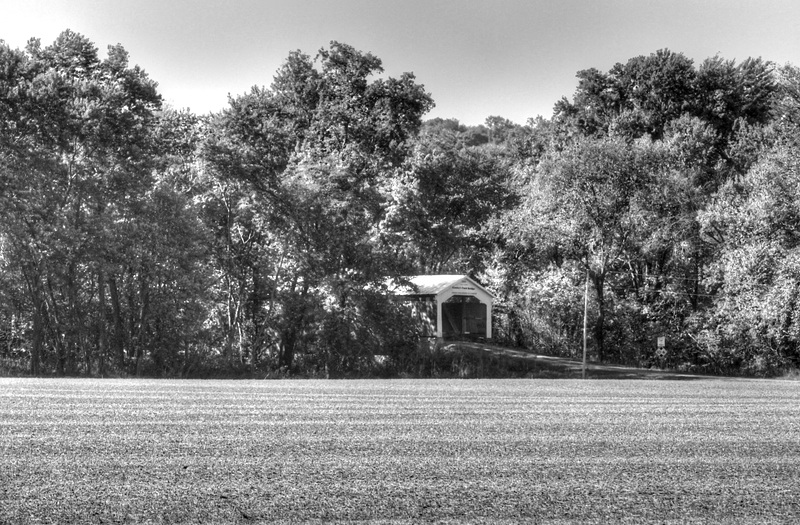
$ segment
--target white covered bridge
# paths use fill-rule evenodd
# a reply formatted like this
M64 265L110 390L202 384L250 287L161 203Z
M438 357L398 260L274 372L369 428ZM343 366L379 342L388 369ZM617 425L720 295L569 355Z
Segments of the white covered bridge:
M466 275L419 275L406 278L408 285L391 284L392 293L411 303L415 315L422 325L424 335L444 339L492 339L492 310L493 296L482 286Z

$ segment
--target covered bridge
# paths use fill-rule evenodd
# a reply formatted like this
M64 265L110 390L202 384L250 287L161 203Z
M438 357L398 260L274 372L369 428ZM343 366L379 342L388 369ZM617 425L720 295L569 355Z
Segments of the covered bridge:
M415 314L423 327L423 332L425 336L447 339L490 339L492 335L492 308L493 296L482 286L466 275L419 275L405 278L410 285L395 285L391 287L394 294L403 298L411 303Z

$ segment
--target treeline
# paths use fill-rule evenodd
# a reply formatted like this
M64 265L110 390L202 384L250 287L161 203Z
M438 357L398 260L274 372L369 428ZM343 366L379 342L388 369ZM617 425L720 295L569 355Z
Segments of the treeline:
M662 366L697 372L770 375L797 368L800 360L800 170L800 70L755 58L737 62L715 57L696 65L684 55L664 50L615 65L610 71L581 70L575 95L556 102L551 119L537 118L522 126L493 115L482 126L466 126L455 120L422 120L435 102L411 74L384 79L380 59L336 41L313 56L292 52L267 86L233 98L221 113L201 116L164 107L155 84L117 44L103 57L87 38L67 30L49 47L33 39L23 51L0 44L0 364L34 374L194 376L232 374L325 376L411 373L424 367L425 352L404 305L390 299L385 278L426 273L468 273L496 294L495 338L553 355L577 356L582 349L584 298L588 296L591 357L606 362ZM666 338L666 354L657 351L656 337Z

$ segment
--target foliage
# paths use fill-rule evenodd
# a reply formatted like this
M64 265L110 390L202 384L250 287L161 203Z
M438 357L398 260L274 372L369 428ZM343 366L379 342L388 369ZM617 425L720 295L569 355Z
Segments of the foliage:
M589 319L594 328L589 342L598 358L617 362L741 373L772 374L796 364L783 351L769 350L767 340L756 338L751 348L730 348L732 341L721 336L722 329L750 330L752 320L726 313L740 280L751 281L759 271L751 267L725 281L720 277L720 266L742 258L729 251L728 234L742 235L742 224L724 224L731 214L711 220L723 210L741 210L741 184L772 150L793 147L796 128L792 116L796 104L794 67L777 68L762 59L747 59L738 64L715 56L696 67L683 55L663 50L616 65L607 74L595 69L578 72L578 88L572 101L563 99L555 105L553 120L529 123L528 158L518 190L521 203L496 224L501 256L493 255L494 273L505 276L494 287L502 296L499 309L507 318L509 341L529 346L543 345L540 334L549 334L548 341L555 341L565 323L529 280L540 280L548 292L558 290L547 272L569 273L576 263L581 265L591 284ZM767 325L789 315L763 308L758 294L741 297L749 310L762 312ZM580 280L572 277L572 291L557 292L571 307L569 326L576 326L580 302L575 292ZM751 258L791 273L791 259L758 252ZM769 221L763 235L772 239L792 223L785 212ZM655 336L665 336L670 344L667 358L655 357ZM519 327L527 312L539 326L526 334ZM795 197L788 186L775 189L775 199L790 201ZM559 352L574 352L577 346L574 336ZM793 164L785 163L774 171L786 177ZM763 355L751 366L749 354Z
M800 223L800 149L779 148L755 165L739 183L730 183L723 188L722 198L702 215L703 227L720 242L720 257L712 267L708 278L709 284L720 290L708 329L720 339L716 346L706 346L706 357L713 366L728 370L740 368L755 374L773 374L788 367L796 367L800 361L800 319L798 315L797 294L800 289L800 245L797 234ZM720 353L720 345L726 350Z
M606 316L615 312L610 302L608 287L619 283L618 273L629 272L634 281L642 279L641 272L646 272L649 252L662 250L662 214L663 196L669 192L673 183L665 169L670 160L663 152L647 143L629 145L618 139L587 139L543 159L528 184L524 186L523 206L509 214L508 223L513 224L509 237L515 244L535 246L544 257L542 261L558 269L567 262L576 263L585 277L581 279L571 278L574 286L583 279L591 282L597 306L593 321L593 338L598 359L603 360L606 352ZM543 309L547 309L546 298L531 290L526 295ZM563 300L573 295L549 290ZM560 333L562 321L553 320L555 331ZM543 276L535 273L529 278L538 279Z
M33 375L144 375L349 376L414 373L425 345L385 286L386 278L423 273L466 273L495 293L495 335L503 343L571 357L582 349L584 301L588 301L589 354L601 361L769 376L798 366L796 218L800 80L797 67L749 57L739 62L715 56L698 63L667 49L618 63L606 72L593 68L578 72L575 95L556 102L552 119L537 118L521 126L495 114L473 127L452 119L422 120L434 101L411 73L388 78L378 57L336 41L313 56L292 51L269 84L232 98L220 114L200 116L163 107L157 86L120 45L110 46L104 57L85 36L67 30L47 47L34 38L23 51L0 42L0 356L6 374L24 367ZM666 337L669 355L656 355L655 338Z
M195 240L204 234L193 221L186 201L154 173L157 168L166 169L171 146L156 132L169 126L159 113L161 102L156 86L139 67L129 67L125 50L120 46L109 47L107 59L101 60L94 45L79 34L65 30L51 46L43 47L34 39L23 53L2 45L4 103L3 170L2 236L8 248L9 271L17 277L17 311L24 316L31 347L31 372L53 367L61 374L106 373L113 367L140 370L146 355L155 360L163 370L178 370L177 352L194 341L202 318L202 254Z
M379 229L385 214L385 191L395 170L400 166L432 100L408 73L397 79L368 80L370 76L383 70L379 58L333 41L329 50L321 49L315 61L300 52L292 53L277 75L270 90L254 89L250 94L231 100L231 107L215 118L203 153L214 185L236 189L232 204L219 209L228 216L220 232L228 306L225 325L228 334L247 320L257 333L270 334L270 344L277 349L277 366L291 368L297 353L313 354L303 362L332 373L363 370L370 361L389 327L362 313L373 308L390 318L390 305L376 306L365 290L381 285L386 276L400 273L404 263L393 256ZM230 235L233 229L244 228L252 245L248 257L230 257L244 248ZM252 280L251 308L242 308L242 292Z
M402 256L413 262L416 273L469 273L480 266L480 255L491 246L483 228L488 221L514 206L514 195L511 190L512 167L507 160L483 149L469 148L458 144L454 137L446 135L439 136L429 135L419 141L404 165L391 182L382 233Z

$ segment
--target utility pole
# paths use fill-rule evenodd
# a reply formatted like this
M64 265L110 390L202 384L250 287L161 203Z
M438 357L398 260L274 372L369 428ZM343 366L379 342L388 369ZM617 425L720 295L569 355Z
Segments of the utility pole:
M588 315L588 301L589 279L589 270L587 266L585 286L584 303L583 335L583 349L582 372L582 379L586 379L587 355L587 337Z

